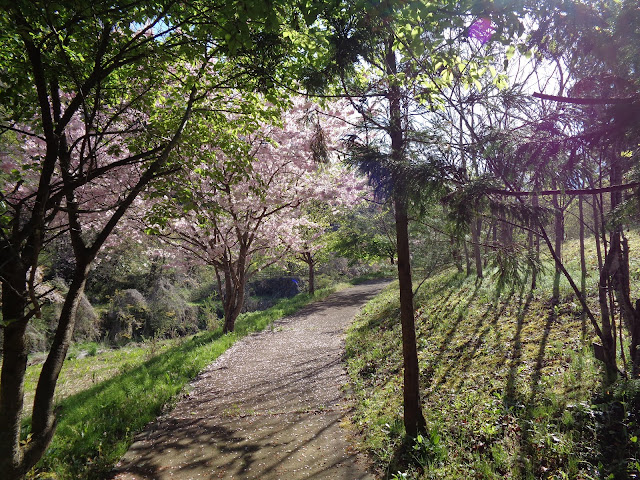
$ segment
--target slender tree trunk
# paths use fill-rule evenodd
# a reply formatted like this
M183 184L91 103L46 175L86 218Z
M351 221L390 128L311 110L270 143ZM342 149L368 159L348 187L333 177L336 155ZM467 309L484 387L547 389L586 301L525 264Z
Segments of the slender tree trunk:
M605 265L601 273L600 278L599 298L601 309L601 320L602 326L598 323L580 289L564 266L561 260L557 255L552 241L545 229L543 224L538 221L538 226L541 238L545 243L556 264L569 283L591 323L597 336L602 342L602 346L594 345L596 357L603 361L609 380L615 379L617 375L617 367L615 357L615 351L608 311L607 292L605 271L607 268L607 262L613 261L609 257L605 261Z
M552 200L554 211L555 252L560 261L562 260L562 251L564 232L564 223L563 212L560 206L558 195L554 193ZM559 283L560 285L561 269L556 261L553 283L552 304L557 305L560 300ZM556 186L554 181L553 187L555 190Z
M603 267L603 261L601 247L600 230L599 211L597 206L598 202L598 198L596 194L592 195L593 222L593 226L596 248L597 256L599 271L601 271Z
M630 346L630 353L632 364L632 376L637 377L640 373L640 353L637 348L640 344L640 313L631 299L629 266L628 243L623 233L622 225L616 225L611 235L608 254L614 258L607 273L611 276L611 285L616 295L616 299L619 306L621 320L618 328L622 328L622 322L624 321L625 326L631 337ZM622 181L622 174L620 167L616 161L612 161L611 167L610 180L611 185L619 185ZM611 210L614 211L622 202L622 192L611 192Z
M308 260L308 280L309 284L308 291L309 295L313 296L315 293L315 262L310 252L307 252Z
M398 272L400 295L400 305L404 367L404 421L406 434L411 437L416 437L418 433L425 430L426 424L422 411L419 387L419 368L416 342L412 279L410 261L407 206L405 198L396 198L396 226L398 245Z
M223 333L230 333L234 331L235 327L235 322L237 318L236 310L237 300L237 293L233 287L231 287L231 291L225 292L225 300L223 306L225 320L223 328Z
M481 217L474 217L470 223L471 240L474 260L476 269L476 274L478 278L483 278L483 268L480 244ZM458 128L459 132L459 145L461 169L462 169L464 176L467 181L469 176L464 140L464 124L465 106L461 94L461 87L458 85L457 96L460 101L459 124ZM465 252L467 264L467 275L471 275L471 262L470 255L465 242ZM473 161L475 173L477 176L477 163L474 157ZM473 119L473 111L471 111L470 118Z
M404 178L395 175L393 179L394 189L394 201L397 245L397 266L398 270L404 368L404 425L407 436L416 437L418 433L426 430L426 423L422 411L419 387L419 369L416 340L413 298L413 290L410 260L408 224L408 208ZM404 138L402 126L401 92L397 86L391 86L388 93L390 125L389 130L391 141L391 153L393 161L400 165L404 162ZM389 41L385 60L388 74L394 76L397 72L396 58L391 41Z
M600 275L599 282L599 295L598 295L601 313L602 333L600 336L602 343L602 358L599 359L604 362L608 381L610 382L614 381L618 374L616 357L615 340L613 336L613 327L611 318L612 314L609 307L609 300L608 296L609 286L609 280L612 268L617 261L616 256L615 244L614 248L610 248L605 259Z
M452 237L450 241L451 245L451 253L456 267L458 272L461 273L463 272L462 259L460 251L459 245L455 239Z
M539 238L534 238L533 231L535 225L534 221L531 226L532 232L531 230L530 243L532 252L535 247L535 258L538 262L540 258L540 242ZM538 272L535 268L532 274L531 290L535 290L537 287L537 278ZM539 199L537 194L532 196L532 206L536 211L539 206ZM538 187L536 182L535 188L537 191Z
M474 257L476 269L476 273L478 278L483 278L483 267L481 250L480 241L480 233L482 224L482 220L479 217L471 221L471 230L473 247Z
M463 240L464 251L466 268L466 276L470 276L471 274L471 260L468 247L467 242L466 240Z
M629 346L632 364L632 376L637 379L640 374L640 300L636 300L635 304L631 301L630 290L629 257L629 252L628 241L621 232L621 267L617 279L617 286L620 290L621 301L619 301L622 315L631 338ZM621 338L621 349L623 347Z
M581 276L580 288L583 296L586 298L586 283L587 271L585 253L585 224L583 206L583 198L580 194L578 198L579 216L579 242L580 254ZM586 334L586 312L583 311L581 315L582 321L582 332L583 338Z
M315 267L313 262L312 261L309 265L309 295L311 296L315 295Z
M306 251L301 253L298 258L308 265L308 292L312 297L315 293L315 266L316 262L313 256L310 251Z

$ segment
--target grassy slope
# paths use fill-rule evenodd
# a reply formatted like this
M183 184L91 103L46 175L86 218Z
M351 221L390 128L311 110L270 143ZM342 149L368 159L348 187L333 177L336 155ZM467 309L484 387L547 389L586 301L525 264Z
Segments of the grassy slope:
M264 329L274 321L294 312L310 302L321 300L337 289L333 287L319 290L312 299L306 293L281 301L270 309L241 315L237 321L235 334L222 335L220 330L198 334L191 337L96 353L92 355L68 359L65 363L59 381L61 388L57 398L58 412L58 426L52 442L43 459L31 474L31 478L73 479L102 478L126 451L135 434L174 402L188 382L240 338L251 332ZM28 367L26 382L27 399L32 397L40 365ZM24 436L28 436L29 422L28 418L24 423Z
M636 478L639 465L637 404L633 392L637 385L623 383L607 391L601 390L599 368L591 353L591 328L582 321L579 307L567 285L562 286L563 302L557 307L551 308L551 272L551 268L534 292L525 287L498 295L490 278L481 282L450 271L427 280L417 294L417 329L423 401L429 432L415 441L402 445L402 392L400 331L396 284L367 306L354 324L347 340L348 368L358 406L353 418L354 426L363 432L363 445L377 460L380 471L392 478L432 478L436 479L497 478L529 479L538 478ZM577 270L577 245L569 245L565 257L573 259L570 266ZM590 278L590 294L595 294L594 278ZM635 263L631 268L637 278L640 271ZM591 248L591 261L595 263L595 253Z

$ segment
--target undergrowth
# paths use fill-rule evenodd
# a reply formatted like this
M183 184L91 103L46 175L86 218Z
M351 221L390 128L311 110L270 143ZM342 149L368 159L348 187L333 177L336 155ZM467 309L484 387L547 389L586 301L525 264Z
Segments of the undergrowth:
M190 380L238 340L249 333L262 330L276 320L293 313L312 301L321 300L341 286L321 289L312 297L306 294L282 300L268 310L243 314L237 319L235 333L223 335L220 329L177 339L146 343L136 347L129 346L123 349L101 351L100 347L89 344L74 347L61 372L57 409L58 425L53 439L42 460L30 474L29 478L70 479L103 478L129 447L134 435L163 411L171 407ZM28 367L26 389L31 399L40 365ZM23 438L28 438L31 419L26 419L23 425Z
M347 362L356 408L351 423L361 432L362 447L372 454L383 479L615 479L640 478L640 408L639 381L621 381L612 387L603 387L600 365L593 357L591 332L571 291L563 285L560 305L551 305L552 272L549 268L532 292L529 281L499 294L491 277L480 280L451 271L426 279L415 300L422 402L428 430L415 439L405 438L402 420L402 358L397 281L364 308L347 336Z

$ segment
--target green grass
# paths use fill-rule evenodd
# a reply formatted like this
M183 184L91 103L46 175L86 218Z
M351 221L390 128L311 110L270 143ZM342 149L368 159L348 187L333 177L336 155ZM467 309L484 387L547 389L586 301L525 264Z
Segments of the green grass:
M56 390L55 401L58 402L65 398L89 388L119 374L124 369L130 369L140 365L154 356L167 350L176 341L162 340L128 345L119 349L115 349L92 342L88 343L74 344L70 347L57 384ZM25 376L25 416L30 415L33 401L33 397L42 365L38 363L28 367ZM44 359L43 355L37 355L37 359ZM91 354L95 348L95 354Z
M356 408L351 422L362 434L362 447L373 455L379 470L386 478L446 479L547 479L636 478L640 469L639 384L635 382L620 382L610 389L602 389L600 366L591 353L591 325L584 326L579 306L566 282L561 283L561 304L554 308L550 303L552 279L550 268L532 293L526 285L498 295L490 275L482 281L449 271L428 279L420 289L416 299L416 326L418 341L422 399L429 432L416 439L405 439L402 421L402 364L397 283L392 284L363 310L350 330L347 340L347 362ZM577 269L576 245L568 244L566 258L572 271ZM595 270L588 289L594 294Z
M341 286L319 290L313 298L305 293L280 302L268 310L240 315L236 323L236 332L223 336L220 330L202 333L188 338L147 343L139 346L130 346L117 350L102 351L99 345L84 344L74 346L60 376L57 409L58 426L52 442L41 461L31 474L31 478L75 479L82 478L102 478L128 449L134 435L163 411L171 406L188 382L240 338L254 331L260 331L279 318L293 313L312 301L321 300ZM41 365L28 367L26 385L27 395L32 395ZM24 436L29 435L29 419L24 422Z

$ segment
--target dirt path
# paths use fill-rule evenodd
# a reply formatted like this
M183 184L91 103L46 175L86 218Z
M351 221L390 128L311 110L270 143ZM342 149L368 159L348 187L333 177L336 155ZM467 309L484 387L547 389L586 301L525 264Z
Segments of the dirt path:
M339 479L343 480L374 479L358 460L340 424L347 410L341 389L347 377L340 361L344 350L343 332L363 304L381 290L385 283L378 282L356 286L332 295L324 301L307 306L296 314L275 323L273 329L254 334L233 346L195 380L190 393L178 403L175 409L152 424L139 436L116 468L113 478L119 480L146 479L262 479L266 480Z

